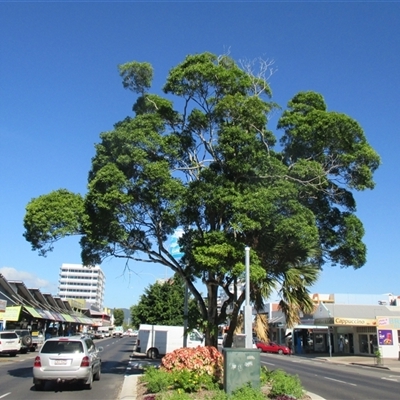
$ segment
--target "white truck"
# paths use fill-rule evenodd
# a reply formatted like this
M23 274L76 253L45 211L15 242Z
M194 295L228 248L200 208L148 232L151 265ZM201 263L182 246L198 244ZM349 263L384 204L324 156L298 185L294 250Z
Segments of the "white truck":
M181 326L165 326L159 325L141 324L139 328L136 347L136 352L146 353L147 357L153 359L166 354L184 346L184 328ZM192 347L203 346L204 340L202 335L196 330L192 330L187 336L187 340L186 347Z
M115 337L122 337L124 331L122 326L118 326L114 327L114 328L112 332L112 336Z

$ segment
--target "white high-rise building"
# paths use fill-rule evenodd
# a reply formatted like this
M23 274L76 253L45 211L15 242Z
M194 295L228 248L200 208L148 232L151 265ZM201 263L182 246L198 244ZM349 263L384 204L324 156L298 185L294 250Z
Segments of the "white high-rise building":
M99 266L86 267L79 264L62 264L60 270L58 292L58 296L63 299L85 299L88 307L92 307L102 311L103 306L105 287L105 275Z

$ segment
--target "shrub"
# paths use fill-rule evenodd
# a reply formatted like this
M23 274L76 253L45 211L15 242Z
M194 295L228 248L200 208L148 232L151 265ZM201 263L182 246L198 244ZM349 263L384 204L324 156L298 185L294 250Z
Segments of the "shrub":
M251 386L247 385L233 391L231 397L228 398L231 400L265 400L265 395L261 392L259 388L252 388Z
M145 372L141 380L147 384L147 390L151 393L156 393L167 390L173 387L174 380L173 382L174 377L169 373L167 371L163 371L154 367L146 368Z
M296 398L300 398L303 396L304 390L298 377L299 376L290 375L283 371L278 369L272 372L270 376L271 389L270 396L275 397L282 395L287 395L292 396Z
M188 370L194 372L199 375L208 375L214 377L216 381L222 377L223 369L223 357L215 347L209 346L199 346L195 348L184 348L178 349L168 354L162 358L160 369L167 371L173 371Z
M196 392L202 389L206 389L211 390L216 388L213 377L205 374L199 374L194 371L183 369L169 372L173 377L173 387L175 390L187 392Z

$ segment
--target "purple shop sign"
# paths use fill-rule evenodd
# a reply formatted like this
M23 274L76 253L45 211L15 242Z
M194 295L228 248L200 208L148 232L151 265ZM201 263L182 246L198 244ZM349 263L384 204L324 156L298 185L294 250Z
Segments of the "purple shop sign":
M393 345L392 332L392 330L378 330L379 340L379 345Z

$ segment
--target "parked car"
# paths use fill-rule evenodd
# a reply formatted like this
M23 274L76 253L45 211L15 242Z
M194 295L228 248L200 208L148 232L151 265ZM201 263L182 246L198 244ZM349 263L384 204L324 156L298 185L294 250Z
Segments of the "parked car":
M97 348L91 338L86 334L81 336L57 337L48 339L44 344L34 362L33 371L33 381L36 390L43 390L45 385L46 381L56 381L57 383L68 382L80 382L86 389L91 389L93 380L100 380L101 372L101 360L99 352L103 351L102 347Z
M21 340L19 336L13 331L0 331L0 354L8 354L11 356L16 356L16 354L20 351L21 347Z
M274 342L265 343L260 341L255 341L256 347L262 351L263 352L271 353L284 354L291 354L291 350L286 346L284 345L280 345Z

